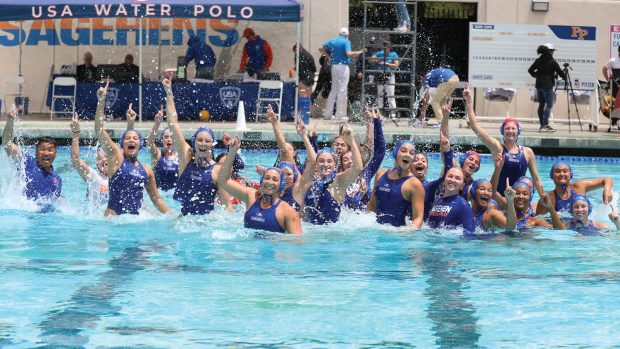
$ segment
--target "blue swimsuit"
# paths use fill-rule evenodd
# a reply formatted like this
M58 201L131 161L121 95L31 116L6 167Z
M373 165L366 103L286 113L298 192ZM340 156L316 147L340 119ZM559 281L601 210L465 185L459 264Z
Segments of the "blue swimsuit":
M374 129L374 146L372 158L360 176L365 182L367 186L370 186L371 181L378 171L385 156L386 148L385 141L383 133L381 120L377 119L373 119ZM347 194L344 200L343 205L348 208L355 210L364 211L370 199L370 191L361 192L361 181L358 180L347 188Z
M462 196L456 194L447 197L443 197L435 201L430 211L428 222L429 226L433 228L440 228L438 227L448 228L463 227L464 233L466 235L475 233L475 223L472 209Z
M594 226L593 222L589 220L588 226L583 226L580 222L579 226L574 220L571 220L569 225L569 229L578 232L578 233L583 235L590 236L601 235L600 230Z
M139 163L135 165L124 158L120 168L109 178L109 198L107 208L113 210L117 215L126 214L138 214L142 205L143 195L143 190L145 189L148 179L147 173L143 166Z
M53 200L60 197L62 186L62 179L52 170L48 172L41 168L30 154L22 153L23 168L23 172L26 181L25 192L26 197L31 200L37 200L42 199ZM19 171L22 171L22 163L21 162L17 164Z
M576 191L571 187L570 192L569 198L565 200L560 197L556 192L555 190L553 191L555 199L555 208L557 212L571 212L572 210L572 201L575 195L577 195Z
M270 207L265 209L260 207L260 198L254 202L254 203L246 212L244 216L244 228L265 230L266 231L284 233L286 230L281 227L276 218L276 210L282 201L281 199Z
M341 209L341 204L335 201L328 189L330 184L334 181L335 176L333 176L324 181L316 181L308 190L304 198L304 208L306 216L306 221L318 225L333 223L338 221Z
M171 160L166 159L163 153L163 149L161 149L161 155L156 165L153 169L157 185L159 189L167 191L172 189L176 186L176 182L178 177L178 173L179 163L178 158Z
M523 146L519 145L518 148L519 149L518 153L514 154L509 153L505 146L503 146L503 150L504 164L501 170L498 183L497 191L502 197L506 187L506 178L509 178L510 184L514 184L521 177L525 175L528 168L528 163L524 153Z
M292 207L298 212L300 211L300 206L295 200L293 194L293 188L289 188L284 190L281 196L281 200L287 203Z
M212 180L212 173L214 164L203 167L196 164L195 161L190 161L179 178L173 198L181 202L182 206L181 213L184 215L192 214L193 215L201 215L210 213L214 208L214 202L217 190Z
M377 222L381 224L389 224L395 226L402 226L406 225L406 217L411 213L411 202L404 199L402 195L401 189L404 183L413 176L409 176L393 180L388 177L390 170L388 170L379 179L375 186L376 208L375 210L376 214Z
M441 177L435 180L431 181L424 180L422 184L425 190L424 207L424 219L426 222L431 208L435 200L439 198L443 195L443 183L446 175L448 171L452 168L453 164L453 152L451 149L447 152L442 154L445 160L445 168Z

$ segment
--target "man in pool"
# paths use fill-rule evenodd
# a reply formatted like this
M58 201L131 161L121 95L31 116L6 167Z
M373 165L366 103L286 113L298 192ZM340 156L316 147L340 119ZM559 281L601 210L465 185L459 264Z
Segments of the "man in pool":
M53 138L45 137L40 138L36 143L35 158L23 151L13 140L13 134L16 115L16 110L12 108L7 115L7 121L3 132L2 145L10 158L17 163L17 168L22 175L26 183L25 188L25 194L28 199L35 201L39 204L41 211L48 211L54 208L52 203L58 199L61 193L62 185L61 178L54 172L53 163L57 154L56 143Z

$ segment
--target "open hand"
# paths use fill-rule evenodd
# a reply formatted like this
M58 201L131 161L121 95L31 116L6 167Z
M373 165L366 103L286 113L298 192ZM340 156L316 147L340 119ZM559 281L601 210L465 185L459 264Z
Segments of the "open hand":
M227 133L228 132L224 132L222 136L222 141L224 145L229 146L231 145L232 139Z
M298 118L297 121L296 126L296 130L298 135L303 138L306 136L306 127L301 118Z
M350 127L348 123L344 123L341 127L341 134L348 140L350 140L353 136L353 131L351 127Z
M256 165L255 168L256 172L259 176L263 176L265 171L266 170L264 166L258 165Z

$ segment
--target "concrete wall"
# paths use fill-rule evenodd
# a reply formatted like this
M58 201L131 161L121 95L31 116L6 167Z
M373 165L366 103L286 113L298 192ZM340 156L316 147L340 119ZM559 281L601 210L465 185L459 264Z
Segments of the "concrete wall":
M94 20L90 19L71 20L27 21L22 23L26 34L24 39L39 43L35 45L22 44L22 62L21 73L25 76L26 86L24 94L30 97L30 112L48 112L44 102L52 67L55 63L55 73L59 73L63 64L81 64L84 51L91 51L94 56L94 64L117 64L122 62L128 52L134 55L134 64L139 64L136 34L131 28L137 28L139 24L133 17L119 22L116 18ZM159 79L161 72L167 68L175 68L177 56L185 55L189 30L204 30L207 39L220 59L215 69L223 74L237 71L245 39L233 40L232 45L223 47L216 42L232 38L233 32L238 35L247 27L252 27L256 33L266 39L270 44L274 53L274 59L271 70L279 72L283 78L289 78L289 69L294 66L292 47L296 41L297 24L261 22L197 20L148 19L143 22L143 27L163 27L160 38L172 42L168 45L146 44L143 48L143 70L145 78L153 80ZM315 57L317 66L319 55L318 48L327 40L337 35L338 29L348 24L348 0L304 0L304 21L302 27L302 43ZM12 41L17 42L19 22L0 22L0 98L4 99L5 93L15 93L15 88L5 88L4 81L7 76L19 74L19 46L8 43ZM79 34L89 37L88 43L77 46L69 46L64 43L62 30L76 40ZM115 43L110 45L92 45L94 38L94 30L100 30L110 28L103 35L103 39L110 39ZM122 45L116 44L118 27L130 28L127 34L127 43ZM173 43L173 30L176 26L182 34L182 40ZM45 39L37 41L37 35L47 38L58 45L50 45ZM194 63L189 66L188 77L194 77Z

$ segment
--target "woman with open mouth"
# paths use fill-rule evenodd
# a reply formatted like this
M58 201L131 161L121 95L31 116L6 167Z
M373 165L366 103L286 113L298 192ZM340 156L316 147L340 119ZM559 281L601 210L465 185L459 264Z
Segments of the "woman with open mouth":
M453 167L453 153L449 139L449 115L451 111L451 104L443 104L441 108L443 115L440 126L440 151L443 158L444 167L440 173L439 178L430 181L425 178L428 170L428 159L426 153L417 150L415 159L411 166L414 175L422 184L425 190L424 201L424 220L427 220L429 213L434 201L442 196L445 175L449 169Z
M499 228L505 230L514 230L516 226L516 215L514 207L514 190L508 186L504 194L507 206L506 212L499 210L499 206L492 198L492 182L486 179L479 179L473 182L469 190L476 229L480 229L486 231L490 231L494 228Z
M387 224L398 227L407 225L406 218L411 213L411 227L415 229L419 229L423 223L424 205L424 189L421 182L412 174L411 166L416 156L415 144L408 140L401 140L396 145L392 153L395 163L392 169L384 168L379 170L375 178L375 184L371 198L368 204L368 211L372 211L376 213L377 222L381 224Z
M590 191L595 190L600 188L604 188L603 193L602 200L604 204L609 204L612 200L612 194L613 180L609 177L588 179L584 179L572 182L574 173L572 168L569 163L562 161L557 161L551 167L549 175L556 187L549 193L549 198L556 211L568 213L572 211L572 202L574 197L578 194L585 194ZM549 212L544 205L539 205L536 210L536 214L539 215Z
M444 181L444 192L443 196L435 201L429 213L428 224L431 228L444 228L449 229L462 228L465 235L475 235L475 223L472 209L462 196L462 192L464 185L465 175L463 170L458 167L454 167L447 171Z
M180 201L182 206L181 215L203 215L214 211L214 203L218 192L221 201L229 211L232 207L229 196L225 191L218 189L217 180L221 166L214 161L212 149L216 141L214 133L211 129L201 127L192 135L191 144L187 143L179 126L170 79L164 79L162 83L166 94L166 110L168 125L172 133L174 147L178 153L179 163L178 178L174 195L174 199Z
M377 110L373 112L366 108L365 113L368 125L372 125L373 135L371 142L374 142L372 157L366 157L362 154L362 161L364 165L364 170L347 189L344 206L350 209L360 211L365 211L370 198L370 192L368 188L373 178L378 171L385 156L386 148L382 127L381 113ZM340 167L339 172L345 171L353 166L353 155L351 151L347 151L341 155ZM368 145L368 139L365 145Z
M501 196L505 190L506 177L510 183L515 183L517 179L525 175L528 168L534 181L535 187L540 193L545 193L537 169L535 155L531 148L522 146L518 142L518 137L521 132L521 128L517 119L509 117L505 119L500 127L500 132L503 137L503 144L499 141L488 134L489 133L477 124L475 112L473 107L472 96L469 86L464 89L463 96L466 101L468 120L471 128L475 133L491 152L493 159L500 153L504 158L504 163L500 173L497 191Z
M151 157L151 165L154 171L158 188L165 191L171 190L175 188L178 177L179 160L178 155L174 146L172 135L170 128L165 128L160 134L159 139L162 145L160 149L155 143L155 137L159 130L160 125L163 121L164 112L163 106L155 116L153 127L146 141Z
M310 223L319 225L337 222L340 215L341 207L346 195L346 189L352 184L363 169L362 159L351 128L345 124L343 128L343 137L351 147L353 158L351 167L337 174L337 156L331 148L323 148L317 154L305 135L304 144L308 153L308 161L302 176L302 181L300 185L303 202L302 212L304 212L304 219ZM299 127L298 131L304 133L303 128Z
M524 231L532 227L552 228L552 224L540 218L531 215L530 206L533 195L533 188L527 183L523 181L518 181L511 186L514 191L511 195L514 195L514 206L516 217L516 225L515 229L518 231ZM542 203L546 205L547 196L542 194ZM493 195L496 196L496 186L493 181ZM508 182L508 178L505 181L505 187L510 188L510 184ZM506 194L506 190L511 191L508 189L504 189Z
M296 210L280 197L280 193L284 190L286 183L283 172L280 168L274 167L266 169L260 181L260 190L245 186L231 179L233 168L234 158L240 146L240 139L235 136L229 147L229 152L219 172L217 180L218 186L246 204L246 211L244 217L244 228L257 229L278 233L301 234L302 230L299 216Z
M95 131L108 164L109 190L109 198L105 216L127 214L138 214L142 206L143 192L145 188L156 208L163 213L168 213L170 210L158 192L154 174L151 168L142 164L138 160L138 154L142 141L141 135L137 131L128 129L122 134L118 145L113 141L103 126L105 100L109 82L103 87L99 88L97 92L98 102L95 117Z
M570 205L572 218L566 221L562 222L560 217L554 206L549 200L548 209L551 215L553 223L553 227L556 229L567 229L575 231L582 235L603 235L602 230L610 230L609 226L603 222L590 220L589 217L592 212L593 207L592 204L587 196L582 194L575 194L572 199ZM611 205L612 210L608 218L614 223L616 230L620 230L620 216ZM547 194L547 198L551 199L551 195Z

